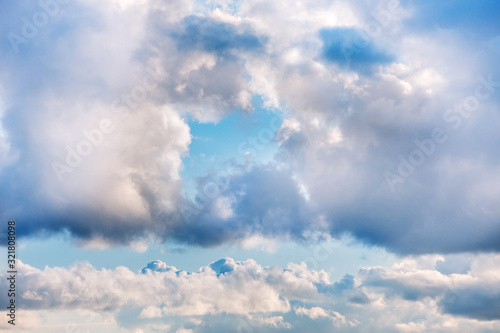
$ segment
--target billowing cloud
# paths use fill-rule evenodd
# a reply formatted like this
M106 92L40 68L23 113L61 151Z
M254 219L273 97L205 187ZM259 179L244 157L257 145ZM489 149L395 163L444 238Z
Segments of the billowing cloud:
M68 231L87 245L140 244L144 240L172 240L209 247L256 237L308 240L308 235L321 233L339 237L347 233L367 243L380 245L399 253L451 253L499 250L499 161L496 151L500 81L494 42L500 34L493 18L484 18L465 30L461 20L471 7L464 2L438 4L374 1L264 2L260 0L199 2L150 0L141 2L127 1L52 3L51 7L25 2L5 7L11 15L0 23L9 36L1 43L3 60L0 70L0 185L0 219L17 219L22 225L19 236ZM273 161L265 165L242 164L223 177L200 177L195 202L183 196L182 158L188 154L191 137L189 121L216 122L235 112L253 112L255 98L284 118L280 129L271 131L280 148ZM486 2L470 11L473 18L484 17L485 12L496 13L494 3ZM462 14L452 18L442 14L448 9ZM423 12L433 24L424 24Z
M79 264L70 268L50 267L40 270L19 262L19 282L23 287L17 299L24 311L43 310L49 314L44 318L37 318L42 328L47 319L65 311L90 311L109 319L114 317L115 325L132 330L140 327L145 332L152 331L152 326L168 325L169 329L191 329L195 332L212 332L216 327L249 332L275 330L287 332L305 332L307 327L316 327L320 333L335 329L341 332L355 332L369 328L375 332L405 332L419 329L434 332L448 332L461 326L471 331L495 332L499 328L500 320L498 308L500 296L498 267L499 255L469 255L470 271L444 275L435 269L437 264L454 258L434 255L404 258L392 267L364 267L355 277L347 276L342 281L332 282L327 272L308 270L305 264L290 264L284 269L276 267L263 267L253 260L241 261L226 258L201 268L196 272L187 272L164 268L170 266L160 261L151 262L141 273L135 273L124 267L99 270L89 264ZM362 292L369 301L362 303L353 301L351 291ZM6 275L2 274L2 286L7 283ZM130 322L131 315L135 317L134 324Z
M500 291L496 286L494 281L498 275L496 266L488 266L498 264L498 255L481 255L470 259L470 270L465 273L452 273L445 275L435 270L439 257L425 258L422 263L417 260L410 260L404 261L394 267L394 271L389 272L379 268L361 270L360 274L363 278L364 284L387 290L405 299L412 300L422 299L428 297L437 298L439 306L444 313L484 320L499 320L498 310L500 305Z
M159 215L174 211L179 200L181 159L187 151L190 140L190 129L173 106L153 103L163 76L157 68L133 60L132 56L144 38L144 31L139 28L146 14L135 5L126 8L116 7L114 3L101 4L89 2L60 4L52 2L53 13L35 4L16 9L29 18L50 14L50 18L27 43L18 46L18 50L10 49L2 67L2 83L5 88L1 97L4 106L2 122L5 132L4 138L16 159L2 168L0 178L3 190L0 206L2 219L16 219L24 226L17 231L19 235L66 230L81 239L102 239L113 242L131 241L137 235L151 232ZM26 29L21 21L2 21L6 30L21 33ZM76 15L87 19L89 26L81 20L71 20ZM120 33L127 33L128 39L119 38ZM137 25L127 23L132 19Z

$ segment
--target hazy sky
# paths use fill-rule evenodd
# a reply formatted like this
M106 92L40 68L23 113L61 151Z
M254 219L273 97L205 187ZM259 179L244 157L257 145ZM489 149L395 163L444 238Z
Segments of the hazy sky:
M0 8L0 221L17 220L19 278L17 332L130 332L134 333L279 332L499 332L500 328L500 5L499 1L395 1L134 0L6 0ZM0 330L9 330L4 310ZM3 266L0 287L8 287ZM10 301L2 290L0 302Z

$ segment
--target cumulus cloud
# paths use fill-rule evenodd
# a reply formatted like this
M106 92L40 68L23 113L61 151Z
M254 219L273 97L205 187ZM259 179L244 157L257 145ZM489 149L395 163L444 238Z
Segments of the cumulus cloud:
M493 18L485 18L485 13L497 13L493 1L476 7L464 2L438 4L376 1L265 2L258 0L201 2L152 0L119 2L77 1L59 5L56 13L25 42L3 41L1 70L0 183L3 189L0 200L1 218L25 221L19 235L67 231L91 246L105 247L115 244L131 244L140 252L146 248L142 240L172 240L206 246L261 237L265 239L287 237L302 241L315 231L338 237L348 233L369 244L377 244L399 253L457 253L465 251L499 251L498 162L496 151L499 94L498 54L492 48L500 32ZM234 112L253 112L253 97L262 99L264 107L276 109L285 119L275 135L280 150L269 165L245 166L216 183L209 196L201 179L195 202L183 197L182 158L188 154L191 137L187 119L213 123ZM21 2L8 5L2 29L21 36L26 29L17 19L43 10L37 3ZM465 28L459 17L476 22ZM446 17L447 10L454 10L461 15ZM423 14L434 24L424 24Z
M153 306L148 306L142 310L139 316L141 318L160 318L162 315L162 311L160 308Z
M335 311L327 311L322 308L318 307L313 307L309 309L302 307L295 308L295 313L300 316L306 316L314 320L320 318L326 318L332 321L332 322L335 327L345 326L347 325L352 327L357 326L357 322L351 322L346 320L345 316L344 316L339 313Z
M495 203L498 160L484 139L492 143L498 135L486 129L499 121L493 112L498 106L498 73L494 64L498 57L487 50L479 41L489 38L486 26L473 30L477 40L464 36L456 21L445 29L437 29L433 35L405 25L412 15L422 15L424 9L440 11L426 5L396 6L380 2L362 11L361 2L355 4L354 19L348 28L329 28L323 31L323 45L308 46L318 54L305 56L302 49L290 53L283 49L275 51L283 55L283 61L271 65L255 64L254 77L263 76L266 81L258 81L267 100L286 109L291 118L285 120L277 135L282 148L278 156L287 156L286 162L309 199L308 221L317 221L321 215L327 222L329 233L336 236L348 233L369 243L381 245L400 253L458 252L466 250L485 251L498 250L498 210ZM370 77L340 70L317 55L322 55L341 67L346 64L345 52L355 64L377 65ZM378 33L367 31L374 24L379 28ZM437 19L444 20L444 15L435 15ZM382 13L386 21L379 21Z
M193 3L182 1L165 3L146 0L143 4L131 2L123 3L73 2L69 4L55 4L53 16L28 43L20 45L15 50L5 49L8 54L2 73L2 83L11 81L7 88L1 90L2 118L0 149L2 170L0 182L5 190L0 201L2 218L25 221L18 235L67 231L81 240L85 247L107 248L115 243L128 243L139 251L144 251L147 244L140 239L164 239L175 233L183 234L178 206L182 203L182 157L186 156L191 139L190 130L185 120L186 108L190 109L189 114L200 119L214 121L238 108L248 110L252 107L239 51L256 52L264 47L265 40L254 34L248 24L227 23L207 15L195 16ZM15 17L44 11L40 6L26 2L12 8ZM219 218L231 218L230 202L219 199ZM14 20L2 21L6 31L22 32L23 26ZM36 73L42 80L35 82L26 72ZM30 99L20 98L24 90Z
M50 317L65 311L90 311L99 313L96 323L105 316L114 317L115 324L132 329L138 325L146 332L165 320L171 330L190 329L196 332L210 332L224 324L225 329L247 331L257 329L266 332L271 329L302 333L308 328L316 328L321 332L328 332L334 327L341 332L354 332L368 328L375 332L423 330L435 332L446 332L462 326L472 331L493 332L499 328L498 301L500 296L498 266L500 259L496 254L470 255L470 270L466 273L443 274L435 269L438 262L448 260L446 256L405 257L391 267L364 267L355 277L349 276L334 283L326 272L310 270L303 264L290 264L284 269L276 267L264 267L252 260L238 261L226 258L201 268L195 273L165 269L168 265L159 261L152 262L142 273L135 273L124 267L99 270L89 264L79 264L69 268L50 267L40 270L19 262L19 285L24 286L18 298L20 306L27 311L51 311ZM351 290L363 292L369 300L364 303L352 301ZM339 285L343 285L343 292L331 293ZM46 324L46 315L37 319L42 324ZM130 318L133 314L137 320L131 327ZM4 273L1 281L5 286L6 281ZM178 317L185 319L179 322Z
M240 243L244 249L262 247L272 253L279 238L306 243L329 237L350 236L406 256L392 267L367 267L333 282L327 272L308 269L306 263L290 263L286 268L261 266L255 261L216 260L195 272L185 272L157 259L136 273L125 267L103 270L82 262L69 268L54 267L38 268L19 262L19 301L22 311L21 331L53 332L69 330L68 311L75 315L78 328L138 332L350 332L432 332L467 331L496 332L500 331L499 230L500 162L498 153L500 92L498 3L492 0L478 4L465 1L353 1L173 0L109 1L77 0L66 3L22 1L4 3L0 16L0 30L5 32L0 44L0 220L18 220L18 237L67 232L83 247L104 250L123 243L143 254L151 242L175 241L200 246ZM277 153L269 164L253 162L237 150L220 174L199 176L193 201L183 195L183 158L189 155L192 135L189 121L217 123L234 112L251 113L258 105L274 111L281 125L266 127L266 136L277 144ZM0 285L6 287L6 273L1 273Z
M5 128L5 138L17 160L2 169L0 182L6 190L2 195L1 204L2 218L24 221L20 235L48 231L68 230L77 237L112 242L127 242L156 228L159 216L174 211L179 199L181 158L187 151L190 140L189 128L173 106L153 102L162 74L148 64L135 61L132 56L144 39L144 30L140 28L147 13L137 4L126 8L116 8L113 3L72 3L56 5L58 10L28 43L20 45L17 55L10 49L2 70L2 82L12 81L2 94L5 107L2 123ZM19 15L31 16L43 9L37 5L23 3L17 10ZM5 29L17 32L23 27L16 20L2 22ZM41 79L33 81L31 75L35 75ZM121 32L128 35L125 39L120 37ZM24 92L30 98L20 97ZM73 20L76 15L84 19ZM131 19L137 24L129 25Z
M165 18L173 17L166 6L155 6L150 9L146 30L149 36L141 52L142 61L156 63L169 77L161 83L161 102L173 102L179 105L180 109L201 121L218 121L224 116L237 110L251 111L253 107L251 100L253 94L246 74L245 64L247 58L258 57L260 52L265 52L267 37L258 33L248 21L237 17L230 21L218 11L196 14L192 12L174 22Z
M480 255L470 258L471 269L465 273L454 273L445 275L435 269L440 261L439 257L424 257L423 260L408 259L394 266L392 272L379 268L363 269L360 273L365 285L384 289L407 300L416 300L429 297L436 299L439 306L443 312L483 320L499 320L498 310L500 295L500 289L496 287L497 268L493 266L486 267L482 262L497 265L500 257L496 255Z

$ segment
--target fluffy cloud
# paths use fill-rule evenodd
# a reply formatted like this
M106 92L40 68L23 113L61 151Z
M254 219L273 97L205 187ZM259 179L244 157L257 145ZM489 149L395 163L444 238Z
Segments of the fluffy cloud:
M498 161L496 150L499 94L498 54L491 49L500 31L484 13L497 13L493 1L472 8L464 2L440 4L374 1L265 2L258 0L200 2L199 1L143 1L75 2L53 6L46 22L29 33L22 16L34 21L44 9L38 4L23 2L8 5L9 17L2 21L3 30L13 32L1 45L5 58L0 69L1 95L0 157L1 218L24 221L19 235L67 231L90 244L128 243L139 244L142 239L170 239L207 246L253 237L306 239L313 231L337 236L348 234L399 253L498 251ZM261 97L264 106L277 109L285 118L275 137L280 146L274 162L264 166L243 166L216 185L219 192L207 197L202 178L194 204L182 196L182 158L188 154L191 137L186 118L213 123L233 112L252 112L254 97ZM462 22L442 14L449 8L477 21L465 32ZM423 14L436 24L422 26ZM182 207L195 206L186 213Z
M453 256L425 256L404 258L392 267L365 267L355 277L349 276L338 282L331 282L326 272L308 270L304 264L289 264L287 268L263 267L252 260L240 262L227 258L201 268L196 272L178 271L159 261L152 262L142 273L135 273L124 267L98 270L89 264L78 264L68 269L55 267L40 270L19 262L19 285L23 287L18 299L20 306L27 311L38 310L49 311L43 321L64 311L93 311L102 316L111 316L123 328L135 329L139 326L145 332L154 331L151 327L160 325L163 319L168 321L170 329L191 329L195 332L208 332L225 322L226 329L246 331L277 329L292 332L303 332L312 327L326 333L334 327L342 332L355 332L369 327L375 332L405 332L418 329L434 332L446 332L462 326L474 331L493 332L499 328L500 319L498 308L500 295L498 267L499 255L469 255L470 270L466 272L450 272L446 275L436 270L437 263L453 260ZM354 292L366 294L367 302L362 303L351 300ZM133 324L129 323L132 315L137 319ZM6 283L5 275L2 275L2 284Z
M21 296L23 305L28 309L48 309L79 308L109 310L120 308L127 304L145 308L141 315L146 318L158 315L158 308L161 307L164 314L191 316L220 313L228 313L243 314L262 311L273 312L287 312L290 307L288 299L280 297L276 280L271 280L275 275L279 275L279 271L264 269L252 260L236 263L231 259L226 259L227 265L234 267L222 273L216 267L218 263L202 268L199 272L191 273L163 268L164 264L158 261L149 264L142 274L136 274L124 267L119 267L114 270L97 270L89 264L78 265L68 270L61 268L48 268L42 271L21 263L19 267L25 288ZM321 280L321 273L303 274L304 267L290 267L290 273L285 273L291 294L301 289L303 294L310 292L315 293L313 283ZM137 289L136 285L143 285L142 289Z
M382 269L374 268L362 270L359 275L365 280L362 284L385 289L405 299L414 300L430 297L438 299L438 304L443 312L455 315L465 316L483 320L499 320L500 288L496 288L496 280L498 276L498 269L494 266L485 266L490 264L497 265L500 259L498 255L480 255L471 259L470 264L470 270L465 273L461 272L450 272L446 275L436 270L438 260L434 257L428 258L431 265L423 265L416 260L408 260L396 265L394 271L388 272Z
M260 2L243 3L237 14L257 24L256 32L270 29L268 49L274 56L248 58L246 67L251 76L251 84L267 106L280 108L288 115L275 136L281 146L276 158L278 165L269 165L265 174L259 166L242 176L238 174L230 181L224 196L233 198L231 220L241 224L233 231L234 224L217 222L217 234L210 238L219 242L240 237L248 230L256 229L267 235L291 235L302 240L307 229L326 232L337 237L347 232L369 243L381 245L399 253L420 253L498 250L498 211L496 207L498 162L491 146L482 142L496 140L497 133L490 131L498 121L493 111L498 107L498 81L494 65L497 58L482 44L486 28L473 30L477 40L471 38L453 24L430 35L428 30L416 30L411 21L420 15L423 7L381 2L364 8L365 3L329 7L321 2L315 7L347 13L350 20L338 28L335 23L319 27L314 8L307 8L299 20L278 3L266 7L267 15L260 10ZM243 191L254 186L257 173L264 184L274 183L265 193L273 193L272 199L261 201L258 208L252 205L265 195ZM271 213L275 223L267 228L263 211ZM288 215L295 210L300 218L293 222ZM283 27L294 33L284 36Z
M144 39L144 29L140 28L147 14L138 4L123 8L109 2L101 4L92 2L60 4L52 2L53 15L29 42L20 46L17 55L11 49L2 67L1 82L12 82L2 91L4 136L10 151L17 159L2 168L0 182L6 190L1 196L1 218L23 221L19 234L67 230L81 239L101 239L106 242L127 242L155 230L161 235L163 227L158 226L161 216L173 212L180 199L179 193L182 185L179 175L182 165L181 157L187 152L190 139L189 128L173 105L155 103L154 99L163 76L154 66L134 60L132 56ZM40 12L45 15L41 6L24 2L15 10L28 17ZM13 20L3 22L4 28L16 32L24 29L21 23ZM119 34L127 34L127 38L121 38ZM82 18L73 20L76 15Z
M194 3L183 1L164 3L160 1L139 2L74 2L66 4L50 3L51 12L47 14L44 6L23 2L11 8L13 17L50 15L50 20L26 43L3 46L8 55L2 69L1 111L0 152L2 156L0 182L7 191L1 195L1 218L25 221L19 235L66 230L83 241L84 246L108 247L111 242L136 244L144 237L164 239L174 233L183 234L181 226L184 222L177 209L182 201L182 157L186 156L191 139L190 130L185 121L186 111L197 119L214 121L238 108L246 110L251 108L251 95L244 73L242 52L255 53L264 47L265 39L255 35L248 24L229 23L208 14L196 17ZM5 30L20 35L27 28L13 19L2 21ZM28 72L35 73L41 79L34 82ZM221 216L231 216L228 209Z
M479 251L498 251L498 210L496 206L498 165L492 145L483 143L497 140L498 134L490 130L497 122L499 74L495 66L497 55L486 49L483 43L489 40L491 32L486 27L474 29L473 36L465 35L455 22L430 34L428 29L419 30L409 23L423 13L423 7L381 2L363 9L364 1L348 7L353 19L343 27L312 30L302 28L300 34L269 42L277 56L265 62L261 59L249 59L248 66L254 85L269 106L280 107L289 115L276 135L282 147L276 158L287 166L278 172L290 175L283 185L293 180L298 184L296 191L305 195L308 204L289 206L288 211L301 206L300 222L295 223L296 232L289 232L300 239L304 231L311 228L328 232L337 237L347 232L369 243L381 245L400 253L458 252L466 250ZM297 17L281 14L276 3L269 8L279 34L280 26L291 26ZM261 26L269 26L273 23L260 17L257 3L252 2L245 7L249 18L258 15ZM298 24L311 27L312 9L308 9ZM272 196L285 203L290 192L285 190ZM297 39L310 41L306 48L298 42L292 47L286 44ZM271 232L281 236L284 232L277 226ZM246 219L252 212L245 212L238 218ZM288 220L284 212L276 220ZM267 207L271 211L275 205L273 199ZM434 13L437 20L444 20L444 16Z
M335 311L328 311L322 308L318 307L313 307L309 309L302 307L295 308L295 313L300 316L306 316L314 320L320 318L329 318L336 327L348 325L351 326L357 326L357 323L353 322L347 322L345 317L339 313Z

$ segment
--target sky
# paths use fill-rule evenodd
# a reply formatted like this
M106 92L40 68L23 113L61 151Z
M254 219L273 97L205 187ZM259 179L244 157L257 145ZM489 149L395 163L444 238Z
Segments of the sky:
M284 1L242 0L6 0L0 7L0 193L1 249L6 257L8 221L16 220L16 326L8 324L8 311L1 310L0 332L208 333L213 332L500 332L500 66L500 5L499 1L315 0ZM0 302L4 310L10 300L7 260L0 266Z

